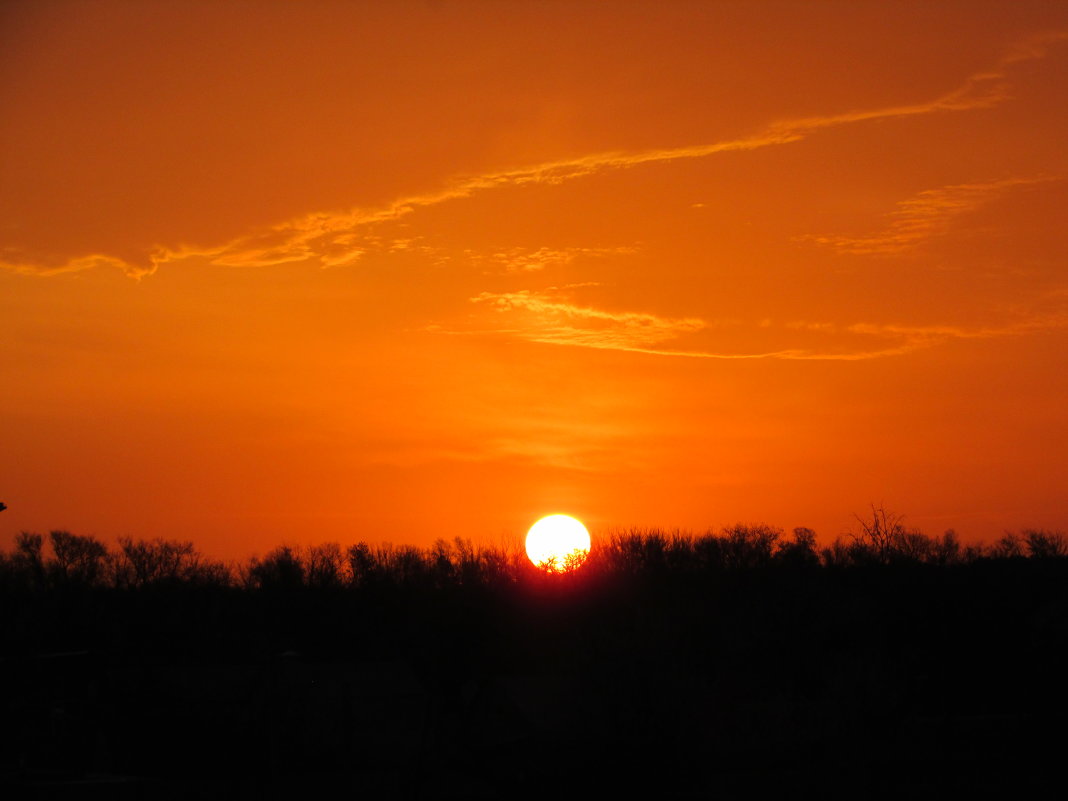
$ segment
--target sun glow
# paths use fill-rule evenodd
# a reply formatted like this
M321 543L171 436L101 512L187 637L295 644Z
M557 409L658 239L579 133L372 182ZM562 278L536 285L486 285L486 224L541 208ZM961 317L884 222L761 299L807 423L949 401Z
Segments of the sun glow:
M529 530L526 539L526 552L531 561L537 566L550 572L568 572L580 566L588 556L591 545L590 535L584 525L576 519L567 515L555 514L540 519Z

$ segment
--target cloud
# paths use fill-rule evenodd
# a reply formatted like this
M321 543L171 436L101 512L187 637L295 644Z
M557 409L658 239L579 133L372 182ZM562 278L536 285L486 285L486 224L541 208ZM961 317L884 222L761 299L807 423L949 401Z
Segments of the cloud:
M485 306L506 319L508 324L458 330L436 325L427 328L435 333L504 336L537 343L695 359L722 360L857 361L903 355L960 339L987 339L1068 328L1068 310L1028 316L1001 325L974 328L941 324L921 326L859 322L843 325L822 321L795 321L776 326L769 320L753 321L752 326L764 330L777 327L788 341L792 330L820 337L828 343L822 347L789 347L751 352L708 349L702 346L682 347L685 341L701 333L706 340L711 329L742 325L737 321L710 321L698 318L668 318L644 312L604 310L571 302L560 287L504 293L483 292L470 301Z
M912 326L887 324L854 323L844 329L851 333L903 339L919 347L955 339L985 339L1048 331L1068 327L1068 314L1060 313L1050 313L1036 316L997 326L985 326L974 328L946 325Z
M23 261L11 261L0 258L0 270L5 270L17 274L39 276L51 276L70 273L75 273L98 268L118 269L134 279L139 279L154 272L156 268L155 262L146 267L133 264L120 258L101 254L91 254L52 265L45 265Z
M305 261L325 267L356 262L369 247L362 237L374 225L395 221L422 209L504 187L518 187L535 184L557 184L606 171L707 157L723 153L750 151L799 141L823 129L872 121L993 107L1008 98L1007 73L1011 64L1044 58L1052 45L1068 38L1068 32L1055 31L1012 44L992 67L969 76L955 89L925 102L776 121L750 136L704 144L630 152L604 152L460 178L441 190L404 196L378 208L359 208L341 212L315 212L237 237L215 248L159 247L148 267L131 267L124 261L104 256L73 259L63 268L40 268L27 264L18 265L19 271L51 274L109 264L136 276L151 273L157 266L195 256L217 265L253 267Z
M508 293L484 292L470 300L475 303L490 305L495 311L513 316L521 327L513 330L514 335L536 342L618 350L634 350L643 349L699 331L707 326L704 321L692 318L664 318L649 313L608 311L574 304L559 298L555 288L543 291L524 290Z
M569 265L577 259L604 258L619 255L631 255L638 252L638 248L631 246L617 247L577 247L555 248L543 247L535 249L518 247L498 250L490 252L480 252L473 250L464 250L463 259L473 264L483 266L487 272L522 273L535 272L552 267Z
M958 184L924 191L897 204L897 209L889 215L890 221L886 228L875 234L863 236L824 236L808 235L798 239L830 247L841 253L853 255L893 255L912 249L927 240L948 232L956 219L973 211L1013 189L1058 180L1054 176L1010 179L981 183Z

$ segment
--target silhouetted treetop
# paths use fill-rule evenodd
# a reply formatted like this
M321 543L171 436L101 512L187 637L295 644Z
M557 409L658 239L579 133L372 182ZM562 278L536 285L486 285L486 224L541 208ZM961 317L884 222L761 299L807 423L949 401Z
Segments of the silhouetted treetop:
M95 537L53 530L47 538L26 531L17 536L12 551L0 554L0 584L38 590L63 587L138 588L161 585L205 585L263 591L340 590L391 586L436 589L448 587L500 586L547 579L543 571L530 564L522 550L479 546L458 537L451 542L439 539L430 548L360 542L346 548L334 542L305 547L284 545L242 564L227 565L203 556L190 541L120 539L114 550ZM739 524L701 534L645 529L616 530L599 540L576 575L588 580L634 577L685 576L912 565L939 568L1002 560L1050 561L1068 558L1068 539L1063 532L1028 529L1019 534L1008 532L991 545L962 545L953 529L935 538L904 525L901 517L873 506L871 518L860 520L860 530L820 548L813 530L796 527L789 536L766 524Z

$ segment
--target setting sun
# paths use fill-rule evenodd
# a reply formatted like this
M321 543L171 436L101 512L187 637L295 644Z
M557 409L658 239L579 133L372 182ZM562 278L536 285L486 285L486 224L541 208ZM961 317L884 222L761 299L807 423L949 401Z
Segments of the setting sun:
M526 552L531 561L536 565L552 572L566 572L574 569L581 565L589 554L591 543L589 533L583 524L575 518L561 514L555 514L540 519L529 530L526 539Z

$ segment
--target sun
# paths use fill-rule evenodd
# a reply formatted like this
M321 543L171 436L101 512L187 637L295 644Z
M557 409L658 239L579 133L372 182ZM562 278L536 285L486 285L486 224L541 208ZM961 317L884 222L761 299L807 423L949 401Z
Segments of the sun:
M591 545L590 535L583 524L571 516L560 514L554 514L538 520L529 530L525 542L527 555L535 565L550 572L567 572L580 566L588 556Z

